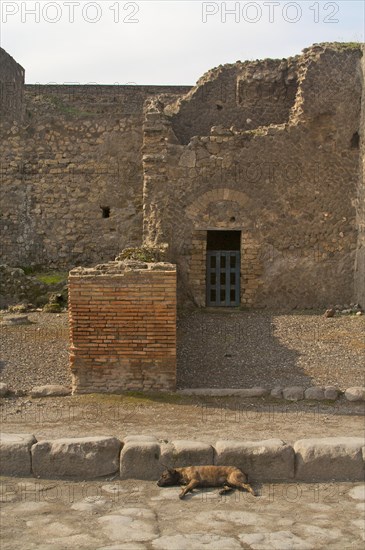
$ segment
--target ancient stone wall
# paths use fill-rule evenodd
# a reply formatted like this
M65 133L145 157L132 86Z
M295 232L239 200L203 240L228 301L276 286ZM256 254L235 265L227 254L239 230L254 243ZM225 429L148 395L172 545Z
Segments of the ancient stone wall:
M189 87L129 86L37 86L25 86L25 118L23 122L4 121L1 127L0 155L1 161L1 197L2 212L1 227L2 241L1 245L2 261L11 265L38 265L51 267L66 268L81 264L88 265L113 259L124 246L140 244L142 236L142 188L143 184L141 160L143 102L149 95L163 92L178 93L186 92Z
M174 131L177 117L156 100L151 100L146 112L144 156L144 196L145 208L144 231L146 243L152 245L164 242L169 244L170 260L178 263L181 300L189 298L201 306L205 306L205 273L204 248L206 231L220 229L241 231L241 304L248 306L285 307L321 307L331 304L351 302L354 296L354 266L357 243L357 227L354 201L357 194L359 151L354 142L359 126L362 84L360 70L361 51L359 47L339 47L335 45L322 45L311 48L297 61L298 91L286 121L245 131L230 127L234 120L228 121L227 126L216 126L209 132L191 139L187 145L179 142ZM230 76L233 69L228 65L227 71ZM196 104L193 93L191 109ZM191 111L188 120L194 119Z
M358 241L355 266L355 300L365 308L365 47L363 47L362 68L363 91L362 96L362 106L358 137L359 137L360 156L359 169L359 178L357 204L357 215L358 237ZM356 140L354 145L356 145Z
M2 48L0 48L0 118L8 120L21 120L23 113L24 69Z
M112 262L103 266L87 269L78 268L70 272L69 291L71 353L71 368L74 393L103 392L117 392L125 390L174 390L176 382L176 273L175 266L168 264L146 264L139 262Z
M230 65L221 66L206 73L186 96L180 99L172 106L168 108L168 113L172 114L171 118L172 128L181 143L187 144L193 136L209 134L211 127L216 125L233 126L242 130L250 130L258 126L284 122L288 120L290 110L293 106L297 90L295 57L287 60L271 60L237 63Z
M25 86L24 121L4 119L0 131L2 260L12 266L37 265L64 268L111 260L124 247L142 244L142 226L146 245L168 243L170 260L179 264L179 297L205 306L205 250L208 231L220 229L241 231L241 304L249 306L319 307L356 300L364 305L364 182L363 175L364 137L360 119L363 78L360 46L341 44L324 44L305 49L302 55L284 60L253 61L222 66L205 74L196 87L122 86ZM144 128L143 106L146 100Z

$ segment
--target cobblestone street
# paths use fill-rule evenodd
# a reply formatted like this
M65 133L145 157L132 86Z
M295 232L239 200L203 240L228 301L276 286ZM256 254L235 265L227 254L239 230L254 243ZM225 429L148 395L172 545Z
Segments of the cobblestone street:
M158 488L154 482L105 480L85 483L61 481L2 478L1 484L2 516L1 526L3 534L2 550L29 549L46 550L51 549L83 548L103 550L200 550L204 548L224 550L247 548L260 550L275 549L279 550L332 548L345 549L362 549L365 538L364 523L365 485L349 483L325 484L270 484L256 485L259 495L255 498L246 493L237 492L223 497L215 489L197 490L183 501L178 499L179 488Z

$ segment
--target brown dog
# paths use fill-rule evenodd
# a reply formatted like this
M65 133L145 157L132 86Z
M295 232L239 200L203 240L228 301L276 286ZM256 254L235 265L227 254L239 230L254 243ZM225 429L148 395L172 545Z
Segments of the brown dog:
M256 496L255 492L247 482L247 475L237 468L230 466L193 466L182 468L167 468L162 474L157 483L159 487L178 485L186 485L182 490L178 498L182 499L190 491L192 492L195 487L224 487L218 494L223 494L234 489L244 489Z

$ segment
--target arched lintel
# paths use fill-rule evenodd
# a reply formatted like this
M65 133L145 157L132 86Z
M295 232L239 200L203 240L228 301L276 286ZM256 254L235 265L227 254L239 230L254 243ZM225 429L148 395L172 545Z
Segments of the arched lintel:
M204 193L196 199L187 207L186 212L187 216L192 219L196 218L202 212L206 211L210 203L224 200L238 203L243 208L247 208L249 203L249 197L244 192L229 188L219 188L208 191Z

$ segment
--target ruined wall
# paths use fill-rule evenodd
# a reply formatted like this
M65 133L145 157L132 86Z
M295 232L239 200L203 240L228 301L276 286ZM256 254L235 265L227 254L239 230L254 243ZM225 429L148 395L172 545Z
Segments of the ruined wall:
M208 135L212 126L222 125L228 127L233 126L238 129L249 130L258 126L284 122L288 120L290 110L293 105L297 89L295 57L287 60L271 60L237 63L230 65L221 66L206 73L186 96L180 99L172 106L167 108L166 112L171 115L171 121L174 132L181 143L187 144L193 136Z
M117 392L129 390L175 390L176 378L176 268L169 264L144 264L140 262L112 262L103 266L87 269L78 268L70 272L69 285L69 297L71 352L71 368L73 388L74 393L101 392Z
M361 66L363 86L361 117L359 128L360 145L359 174L358 186L357 209L358 243L356 256L355 269L355 299L364 309L365 305L365 46L364 46Z
M144 241L152 245L168 243L170 259L179 265L179 297L205 305L205 248L208 229L241 230L241 304L252 306L320 307L333 303L347 303L355 298L364 306L364 198L363 168L358 147L364 156L364 138L360 118L363 77L360 47L329 43L310 47L302 55L286 60L255 61L222 66L205 74L195 88L156 86L26 86L22 120L4 119L0 129L0 152L2 261L15 266L37 265L68 268L80 264L89 265L112 259L122 248L141 244L143 224ZM143 104L147 100L143 132Z
M23 113L24 70L3 48L2 48L0 48L0 118L3 120L21 120Z
M80 264L88 265L113 259L124 246L140 244L142 236L142 187L143 183L141 162L143 101L150 95L163 92L180 93L188 91L188 87L130 86L25 86L25 116L23 122L3 121L0 132L1 183L0 200L2 210L1 227L2 240L1 247L2 261L11 265L36 265L67 268Z
M357 194L359 151L354 144L354 136L359 129L361 82L359 69L361 49L324 45L310 49L298 60L297 71L300 87L286 123L262 126L250 131L216 127L208 134L193 138L188 145L179 144L173 137L174 117L167 117L168 111L152 100L146 113L144 146L145 212L144 233L146 243L168 242L170 246L170 260L178 263L181 300L189 298L199 305L205 305L205 263L204 258L205 232L210 229L224 229L241 230L241 303L248 306L287 307L323 307L329 304L349 303L354 297L354 268L357 233L354 200ZM336 80L335 88L327 86ZM310 92L310 101L305 100Z

